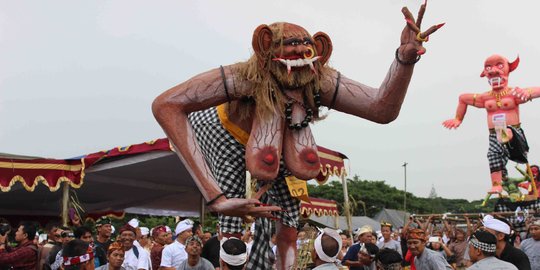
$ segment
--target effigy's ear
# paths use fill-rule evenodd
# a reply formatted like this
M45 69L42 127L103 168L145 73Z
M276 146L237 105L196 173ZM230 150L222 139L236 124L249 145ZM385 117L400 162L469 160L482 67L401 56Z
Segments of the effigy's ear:
M332 43L330 38L326 33L322 32L317 32L313 37L314 43L315 41L315 46L317 53L317 55L321 57L319 61L322 65L326 64L326 63L330 57L333 49Z
M253 34L252 41L252 46L254 51L257 56L260 65L263 66L267 56L271 49L272 41L272 36L273 34L270 28L266 24L262 24L256 28Z

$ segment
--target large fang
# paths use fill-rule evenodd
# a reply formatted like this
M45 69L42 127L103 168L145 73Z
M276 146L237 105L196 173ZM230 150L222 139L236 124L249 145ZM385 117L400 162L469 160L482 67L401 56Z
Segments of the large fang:
M289 76L291 72L292 67L291 69L291 64L288 62L286 63L287 67L287 72Z
M309 65L310 68L313 73L316 73L316 71L312 62L310 62Z
M493 86L494 84L498 84L495 86L500 86L502 79L499 77L493 77L495 78L490 78L488 81L491 86Z

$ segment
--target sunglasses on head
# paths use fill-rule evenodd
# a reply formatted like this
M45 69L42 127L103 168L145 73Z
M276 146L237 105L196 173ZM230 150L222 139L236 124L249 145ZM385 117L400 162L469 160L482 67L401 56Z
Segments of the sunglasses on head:
M62 232L60 236L63 238L70 237L70 238L74 238L74 234L71 232L65 231L63 232Z

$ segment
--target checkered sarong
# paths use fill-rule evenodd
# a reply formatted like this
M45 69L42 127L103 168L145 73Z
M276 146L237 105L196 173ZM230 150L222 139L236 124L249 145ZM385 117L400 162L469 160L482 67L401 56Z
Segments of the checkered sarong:
M509 159L510 154L504 145L500 143L497 139L496 134L490 132L489 139L489 147L487 155L489 163L490 171L491 173L499 171L502 171L503 175L503 178L507 176L507 172L506 165ZM520 128L515 128L520 134L525 139L524 131Z
M228 198L245 198L246 182L245 147L237 141L222 125L218 117L216 107L201 111L190 113L189 118L201 150L212 173L219 186ZM279 218L284 225L297 228L299 215L300 201L290 196L284 177L289 174L281 160L280 172L273 185L266 194L261 197L261 202L268 204L280 206L284 211L272 213L275 217ZM271 269L271 265L268 260L271 250L269 242L273 224L266 218L257 218L253 244L246 269L261 270ZM226 216L219 214L221 232L230 233L241 233L243 229L243 220L239 217Z

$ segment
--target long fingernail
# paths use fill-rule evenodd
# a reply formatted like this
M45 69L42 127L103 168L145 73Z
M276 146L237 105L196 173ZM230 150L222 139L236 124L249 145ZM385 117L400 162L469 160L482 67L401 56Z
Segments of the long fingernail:
M443 23L439 24L436 26L438 30L439 29L442 28L445 24L446 23Z

